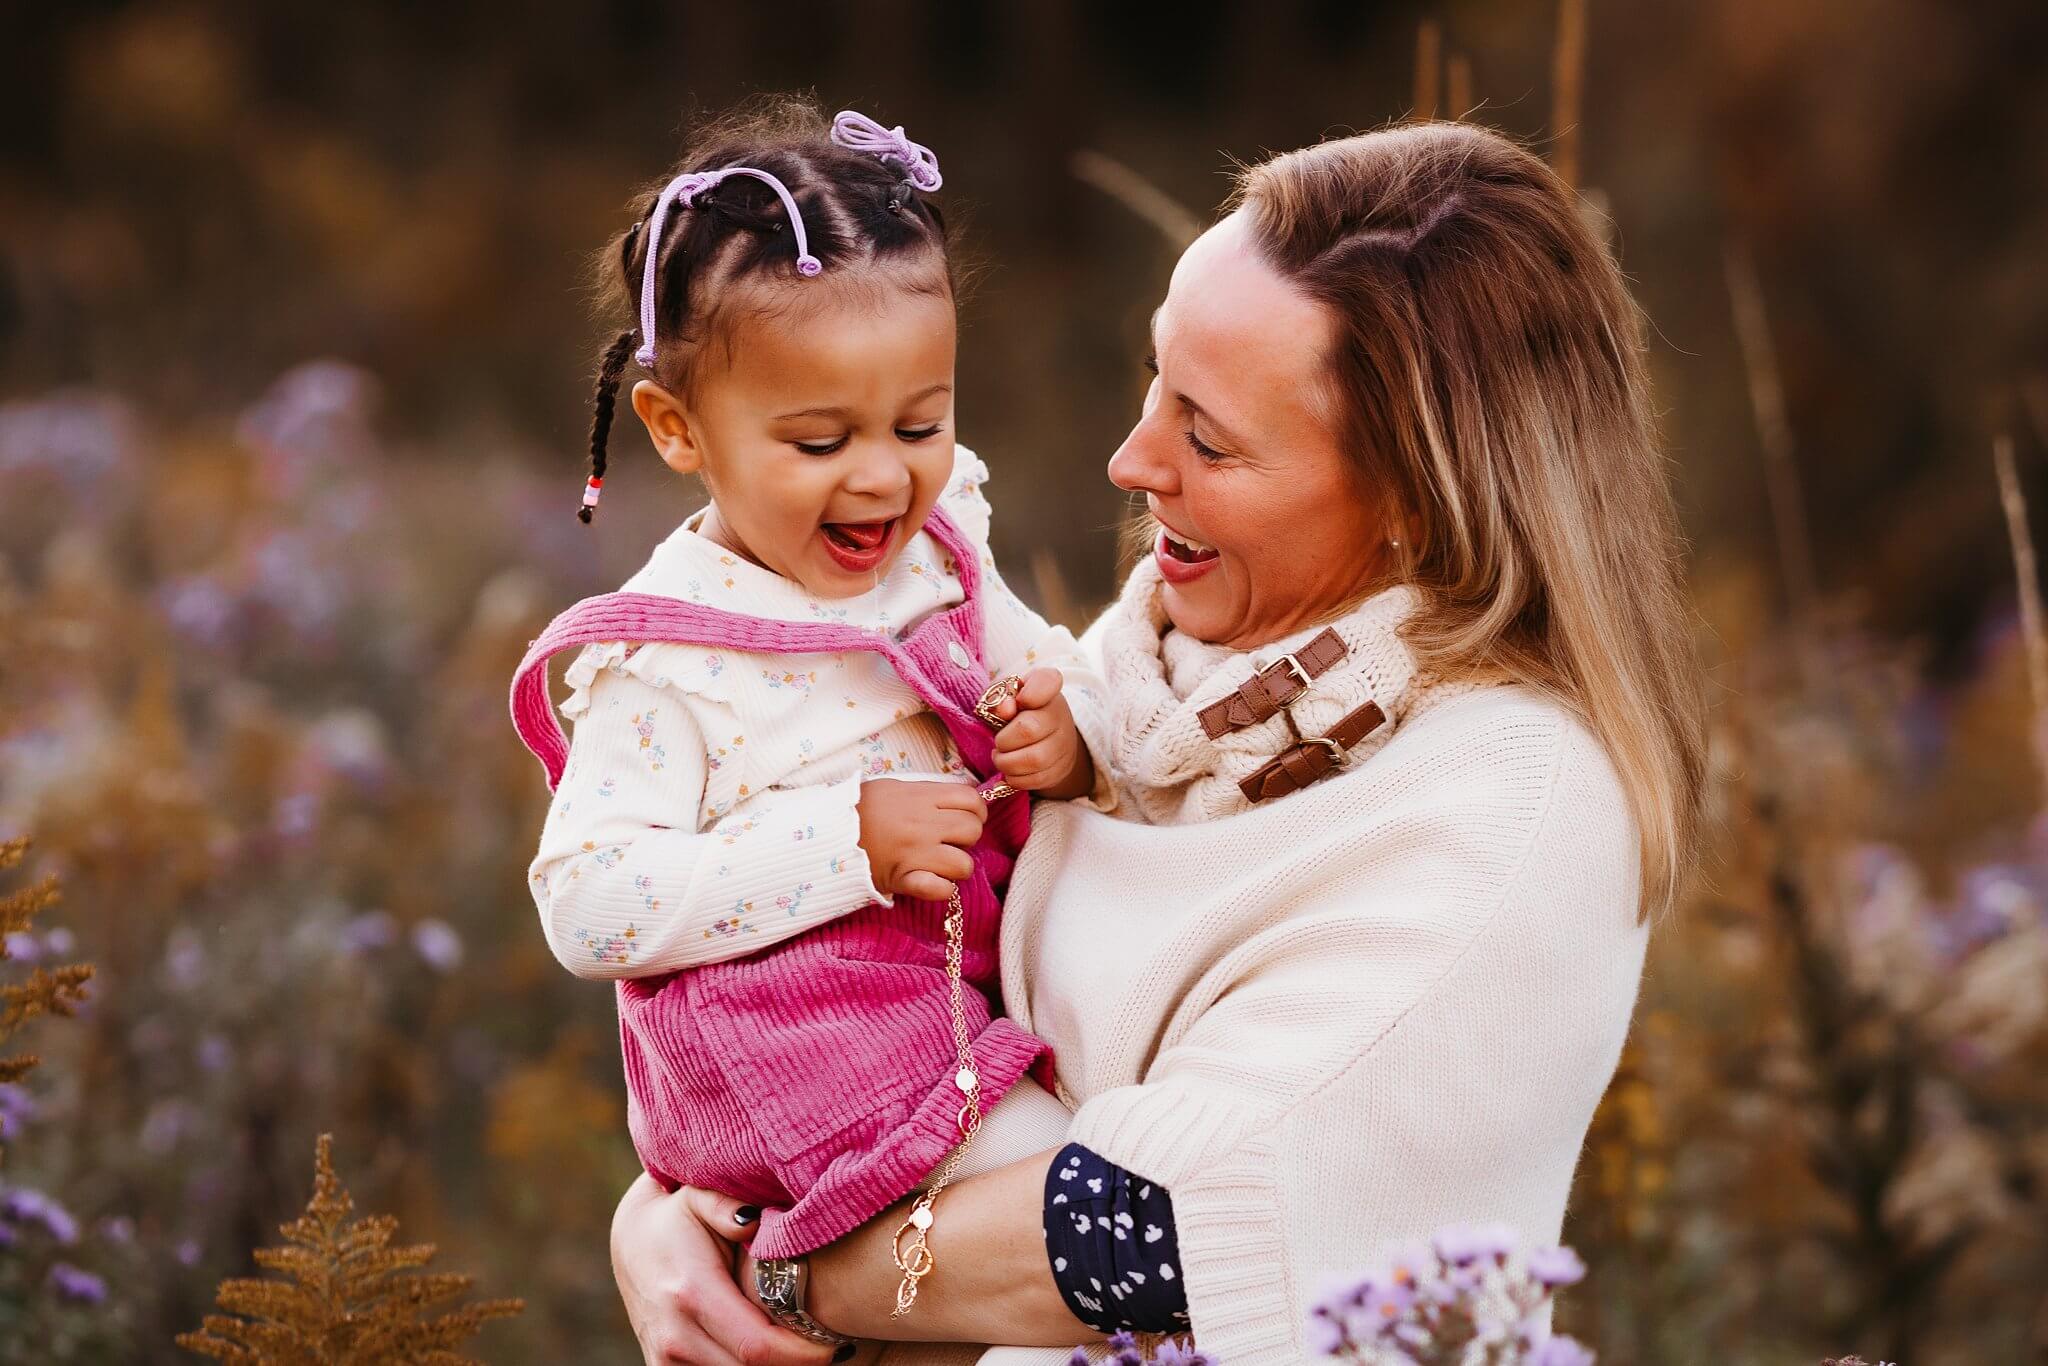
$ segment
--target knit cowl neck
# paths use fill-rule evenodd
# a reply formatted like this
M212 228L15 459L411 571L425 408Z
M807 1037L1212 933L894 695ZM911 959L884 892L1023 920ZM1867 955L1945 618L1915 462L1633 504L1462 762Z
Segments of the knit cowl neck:
M1172 628L1163 606L1163 578L1148 559L1137 567L1097 630L1106 682L1114 700L1113 762L1120 791L1148 824L1183 824L1235 814L1251 806L1238 784L1300 738L1324 735L1342 717L1369 701L1379 705L1387 721L1345 754L1344 769L1353 767L1384 746L1434 678L1422 670L1398 631L1420 604L1417 591L1404 585L1385 589L1344 613L1249 651L1201 641ZM1332 628L1346 645L1346 654L1289 706L1263 721L1211 740L1198 717L1203 708L1233 692L1262 669L1311 641Z

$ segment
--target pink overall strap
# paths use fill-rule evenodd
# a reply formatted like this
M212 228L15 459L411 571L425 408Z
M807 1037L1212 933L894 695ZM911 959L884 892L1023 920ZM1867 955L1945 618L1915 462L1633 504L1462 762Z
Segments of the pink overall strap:
M742 615L662 595L622 591L586 598L563 612L532 642L514 675L510 699L512 720L523 742L542 763L551 792L558 785L567 760L568 742L548 694L547 662L555 653L593 643L672 641L772 654L872 651L884 653L901 672L914 661L885 633L826 623L785 622ZM934 508L926 525L954 558L963 589L963 602L945 613L981 660L980 564L972 545L941 510Z

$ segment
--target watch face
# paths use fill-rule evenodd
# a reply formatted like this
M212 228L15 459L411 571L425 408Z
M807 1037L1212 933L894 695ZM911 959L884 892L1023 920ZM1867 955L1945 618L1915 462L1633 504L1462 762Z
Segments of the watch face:
M764 1304L777 1308L800 1308L800 1263L787 1260L762 1260L756 1264L756 1289Z

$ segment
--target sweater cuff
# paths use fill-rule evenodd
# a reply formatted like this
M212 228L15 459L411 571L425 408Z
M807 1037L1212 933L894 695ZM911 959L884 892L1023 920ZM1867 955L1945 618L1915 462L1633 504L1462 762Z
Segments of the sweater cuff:
M1225 1159L1171 1186L1185 1291L1195 1342L1201 1350L1232 1366L1283 1366L1308 1360L1312 1355L1302 1339L1306 1292L1289 1279L1290 1255L1283 1234L1283 1196L1275 1176L1279 1158L1270 1134L1260 1134Z
M1180 1187L1199 1173L1230 1158L1272 1116L1263 1116L1236 1096L1197 1093L1167 1082L1113 1088L1088 1100L1075 1112L1068 1137L1120 1166L1161 1183L1178 1195Z
M1112 812L1118 804L1118 791L1111 759L1111 739L1112 729L1108 699L1101 689L1100 682L1091 674L1080 678L1070 677L1064 690L1078 730L1093 762L1094 784L1091 791L1074 800L1079 804L1104 813Z
M1164 1082L1110 1089L1083 1104L1075 1114L1068 1137L1118 1165L1161 1183L1171 1191L1191 1320L1197 1346L1234 1366L1281 1366L1308 1358L1298 1319L1305 1296L1286 1279L1289 1259L1283 1235L1282 1195L1275 1178L1278 1160L1272 1132L1276 1118L1236 1099L1197 1094Z

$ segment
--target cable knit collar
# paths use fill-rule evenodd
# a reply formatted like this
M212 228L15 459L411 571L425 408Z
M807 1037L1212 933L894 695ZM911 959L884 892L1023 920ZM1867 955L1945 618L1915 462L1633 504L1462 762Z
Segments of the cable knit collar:
M1120 785L1148 823L1179 824L1231 815L1250 806L1237 784L1299 738L1322 735L1340 718L1370 700L1380 706L1388 721L1346 755L1347 769L1383 746L1433 678L1423 672L1397 632L1417 607L1416 591L1403 585L1382 591L1336 620L1307 627L1257 650L1243 651L1196 640L1170 627L1161 599L1162 579L1149 559L1136 568L1100 630L1103 665L1114 704L1113 762ZM1211 740L1198 719L1199 710L1239 688L1256 671L1306 644L1327 627L1336 630L1348 653L1290 706L1267 720Z

